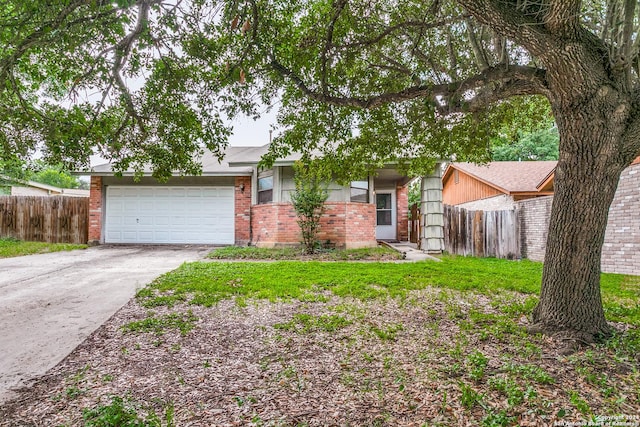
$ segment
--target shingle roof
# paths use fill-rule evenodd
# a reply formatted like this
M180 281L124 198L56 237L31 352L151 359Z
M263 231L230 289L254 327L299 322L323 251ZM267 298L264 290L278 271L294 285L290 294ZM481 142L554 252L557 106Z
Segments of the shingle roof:
M206 150L201 160L203 175L248 175L252 173L252 167L244 164L246 162L257 162L267 150L268 146L266 145L257 147L256 146L246 147L227 147L224 158L220 162L210 151ZM113 174L113 169L110 163L103 164L94 166L89 174L97 175L104 174ZM145 166L144 174L151 174L151 169ZM239 166L231 163L244 163ZM128 170L125 174L134 172Z
M452 163L449 168L455 168L476 178L488 184L503 190L507 193L522 192L534 192L539 191L538 186L542 184L556 168L557 161L501 161L499 162L493 162L483 165L479 165L472 163Z
M258 164L262 157L268 152L269 144L260 146L228 147L225 151L224 159L220 162L210 151L206 150L201 160L202 168L202 175L248 175L252 173L253 167ZM100 175L109 175L113 173L112 165L108 163L93 166L91 170L85 174ZM288 165L301 158L300 153L293 153L275 162L276 165ZM144 171L145 175L151 175L151 169L147 166ZM125 175L134 173L132 170L125 172Z

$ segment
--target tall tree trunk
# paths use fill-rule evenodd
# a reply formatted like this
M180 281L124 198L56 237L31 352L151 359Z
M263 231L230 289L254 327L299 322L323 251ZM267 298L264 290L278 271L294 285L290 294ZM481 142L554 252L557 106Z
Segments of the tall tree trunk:
M619 146L624 125L613 119L615 114L620 112L619 103L594 98L578 107L564 108L554 105L554 111L560 134L560 157L555 174L554 197L548 234L539 306L534 309L532 330L548 333L559 333L569 341L569 348L584 342L591 342L610 333L610 328L605 320L600 291L601 256L609 210L622 170L627 166L626 161L620 154Z

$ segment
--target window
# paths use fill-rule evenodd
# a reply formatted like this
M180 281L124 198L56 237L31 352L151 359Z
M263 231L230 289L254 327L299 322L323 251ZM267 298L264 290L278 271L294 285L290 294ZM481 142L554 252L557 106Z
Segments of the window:
M258 179L258 204L263 204L272 202L273 198L273 176L266 176Z
M369 203L369 184L368 180L363 180L361 181L352 181L350 187L350 201L352 202Z
M377 193L376 196L376 203L377 225L392 225L392 197L390 193Z

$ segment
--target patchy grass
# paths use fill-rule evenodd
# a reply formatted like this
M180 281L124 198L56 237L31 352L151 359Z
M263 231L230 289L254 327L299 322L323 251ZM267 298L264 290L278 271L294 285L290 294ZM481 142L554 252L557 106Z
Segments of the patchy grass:
M344 261L367 260L379 261L384 260L396 260L402 258L402 254L385 246L381 246L374 248L367 248L340 250L332 249L321 249L315 254L310 255L305 253L302 247L268 248L231 246L217 249L216 249L207 256L212 259L233 260L310 260L333 261Z
M175 313L167 314L157 317L152 314L148 317L144 319L127 323L122 328L123 332L139 333L148 332L152 332L159 336L172 329L179 330L182 335L185 335L194 328L195 323L198 319L194 316L192 311L189 310L187 313Z
M527 317L536 303L542 266L537 263L445 257L441 263L327 263L309 262L239 263L190 263L158 279L39 383L5 406L0 406L0 418L12 425L85 425L83 414L105 415L118 414L136 420L160 419L167 425L167 402L171 402L171 421L177 425L263 425L292 426L315 425L391 426L402 425L457 426L461 425L498 426L586 425L600 417L633 422L640 409L640 330L636 310L638 291L636 278L603 274L603 294L606 308L618 312L617 334L605 343L591 346L567 358L555 352L558 344L548 337L526 333Z
M109 396L110 403L106 404L99 404L92 408L83 408L84 427L159 427L166 426L170 427L174 426L173 417L174 409L171 404L167 404L162 419L153 411L148 410L138 403L134 401L129 397L114 396Z
M57 243L33 242L20 241L12 238L0 238L0 258L4 258L21 256L34 254L73 250L78 249L85 249L88 245Z
M323 315L317 316L306 313L298 313L293 316L293 319L288 322L276 324L272 326L277 329L288 330L286 331L293 330L302 333L308 333L313 331L322 330L328 332L334 332L351 324L353 322L339 315Z

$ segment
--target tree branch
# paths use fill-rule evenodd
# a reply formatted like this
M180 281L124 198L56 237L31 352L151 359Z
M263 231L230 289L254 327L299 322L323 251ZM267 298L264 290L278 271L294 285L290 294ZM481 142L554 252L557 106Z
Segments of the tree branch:
M523 12L517 8L519 1L489 0L458 0L458 3L464 7L477 21L488 26L498 33L515 41L526 48L535 56L543 57L545 53L558 48L557 40L543 24L542 20L537 15Z
M10 69L20 57L21 57L31 48L39 44L45 36L60 28L68 17L80 7L89 3L89 0L76 0L63 9L55 18L41 26L23 39L21 43L17 45L12 54L4 58L0 59L0 81L5 79Z
M301 78L272 57L270 64L273 70L293 82L304 95L316 101L337 106L373 109L384 104L398 103L420 98L428 99L436 104L441 112L448 113L478 110L490 103L513 96L524 95L548 95L546 84L546 73L543 69L521 66L514 66L507 69L503 67L497 68L489 68L479 74L457 82L448 83L437 85L417 85L409 87L401 91L385 93L368 97L330 95L310 88Z
M142 132L145 132L144 118L140 117L135 108L131 94L120 74L126 63L135 43L147 28L149 17L149 12L152 5L160 2L162 0L141 0L138 4L138 14L135 26L131 32L118 42L114 50L114 59L111 71L113 81L115 85L119 90L124 100L127 112L137 123Z
M623 30L622 35L622 60L627 65L626 70L626 84L630 89L632 82L632 65L634 58L634 45L632 37L633 35L635 11L637 2L637 0L626 0L625 5L625 13Z
M569 37L576 36L578 28L580 24L579 20L581 4L581 0L549 0L546 13L543 19L546 27L555 34L562 35L565 37Z
M339 0L334 6L334 13L327 29L324 46L321 55L321 85L325 94L327 91L327 68L328 58L327 59L328 52L333 48L333 33L335 25L347 3L347 0Z
M404 21L386 28L377 35L371 38L343 44L335 45L336 49L351 49L357 47L365 47L375 45L382 41L386 37L398 31L403 31L409 28L417 28L424 30L446 27L458 22L462 22L471 15L460 15L462 16L457 16L432 22L413 20Z
M479 71L482 71L489 68L489 64L485 55L476 36L476 31L474 23L469 19L467 19L467 30L469 37L470 45L476 59Z

